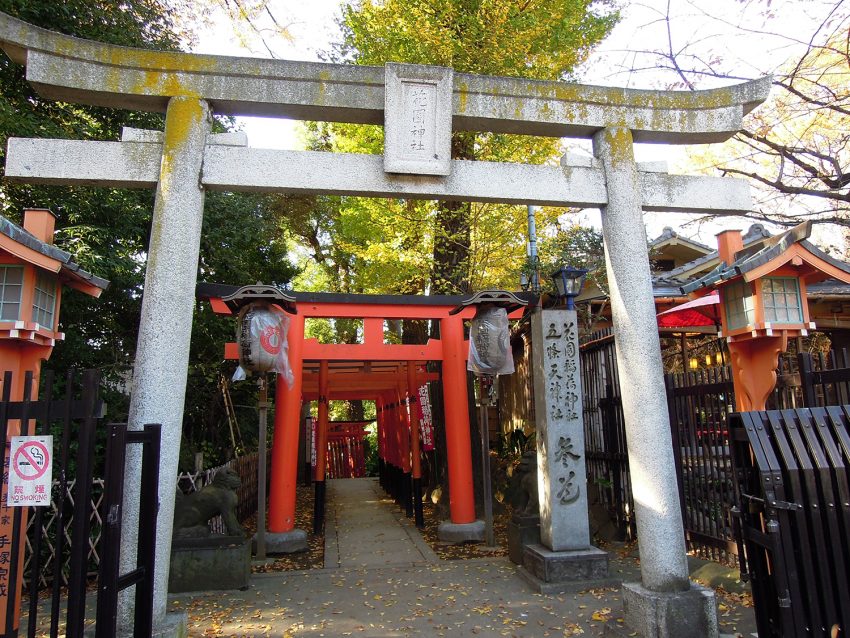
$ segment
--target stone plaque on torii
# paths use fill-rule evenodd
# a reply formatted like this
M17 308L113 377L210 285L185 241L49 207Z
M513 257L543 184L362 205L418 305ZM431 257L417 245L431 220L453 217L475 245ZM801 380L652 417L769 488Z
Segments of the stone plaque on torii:
M644 632L654 631L648 624L674 622L665 616L645 611L668 609L671 597L703 596L689 586L642 210L749 212L749 186L733 179L666 175L635 163L633 142L702 143L725 141L741 128L741 117L765 99L771 82L766 78L730 87L696 92L658 92L451 73L450 114L435 115L428 141L437 150L443 120L460 130L593 139L595 159L583 166L545 166L453 160L417 174L404 174L381 156L253 149L237 136L210 136L211 113L379 124L398 116L411 125L420 105L439 104L441 70L435 69L432 81L396 68L409 94L392 97L385 68L158 52L106 45L49 32L0 13L0 44L13 61L26 65L26 77L45 97L92 105L166 112L163 133L127 133L121 142L32 139L9 139L5 177L19 182L157 188L130 409L131 428L153 421L164 425L154 619L165 628L168 555L204 197L206 189L396 197L601 208L618 362L623 378L623 402L641 553L642 583L626 589L627 622ZM686 635L714 634L705 604L701 613L676 614L693 627ZM132 561L134 538L127 537L122 558ZM132 512L134 482L128 483L128 512ZM121 622L129 627L130 615L125 608ZM412 144L412 138L401 136L399 144Z

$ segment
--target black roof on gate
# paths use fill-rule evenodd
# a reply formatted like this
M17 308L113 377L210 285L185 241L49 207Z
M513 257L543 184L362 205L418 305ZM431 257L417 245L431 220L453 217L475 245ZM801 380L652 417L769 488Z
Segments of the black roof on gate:
M470 295L395 295L359 294L312 292L301 292L285 290L286 294L295 297L297 303L329 303L352 304L375 304L436 306L458 306L463 301L468 299ZM199 282L196 287L196 297L202 300L225 297L233 293L242 286L203 282ZM535 299L535 294L528 292L514 292L515 296L526 301L531 301Z

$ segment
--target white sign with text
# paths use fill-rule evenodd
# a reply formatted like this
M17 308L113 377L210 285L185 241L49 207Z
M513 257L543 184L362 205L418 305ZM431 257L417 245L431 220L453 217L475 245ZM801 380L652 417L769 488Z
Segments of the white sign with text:
M48 506L51 501L53 436L16 436L11 439L9 475L7 497L7 505L20 507L29 506Z

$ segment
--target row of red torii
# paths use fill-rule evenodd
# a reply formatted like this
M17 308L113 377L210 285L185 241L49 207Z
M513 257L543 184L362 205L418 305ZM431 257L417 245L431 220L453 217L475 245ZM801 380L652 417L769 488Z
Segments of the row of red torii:
M472 318L476 309L470 306L458 311L462 296L349 295L322 293L297 293L287 336L293 383L277 382L272 455L267 543L290 551L301 548L305 537L294 528L302 402L318 401L316 484L316 528L321 526L327 463L328 400L375 400L378 415L379 457L411 479L411 491L406 495L415 508L416 523L421 524L421 471L418 411L398 408L416 403L421 385L433 380L442 382L448 476L450 524L463 525L476 521L466 373L468 346L464 337L464 321ZM363 319L363 342L355 344L324 344L304 336L307 318ZM441 337L420 345L384 343L385 320L438 320ZM209 301L215 313L231 315L236 307L224 301L239 290L251 289L216 284L198 284L198 297ZM443 375L426 371L424 363L440 361ZM225 358L238 359L237 343L226 347Z

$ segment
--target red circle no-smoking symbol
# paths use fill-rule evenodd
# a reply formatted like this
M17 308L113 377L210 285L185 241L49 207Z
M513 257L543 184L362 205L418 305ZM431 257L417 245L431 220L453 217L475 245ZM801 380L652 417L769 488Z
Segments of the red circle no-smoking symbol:
M45 445L37 441L31 441L21 446L17 451L13 460L13 468L16 474L23 480L36 480L45 474L48 467L49 453Z

